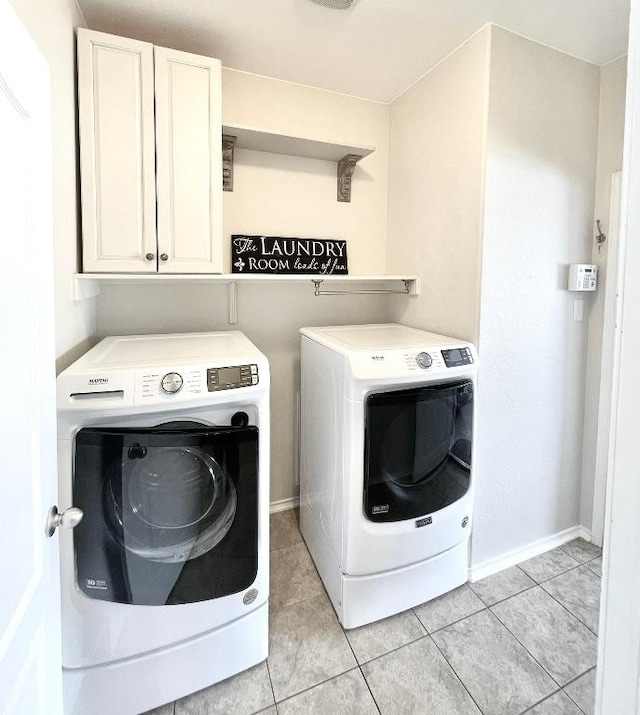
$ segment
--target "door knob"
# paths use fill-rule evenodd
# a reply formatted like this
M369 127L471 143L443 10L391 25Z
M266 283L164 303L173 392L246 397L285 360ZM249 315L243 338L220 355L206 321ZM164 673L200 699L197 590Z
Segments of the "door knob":
M152 261L155 257L155 254L150 252L145 255L145 259L148 261Z
M83 517L83 513L81 509L74 507L69 508L61 513L58 510L57 506L53 505L50 509L47 515L45 526L45 534L49 537L53 536L56 530L59 526L72 529L79 524Z
M163 261L167 261L169 257L168 258L168 254L164 253L163 252L160 256L160 259Z

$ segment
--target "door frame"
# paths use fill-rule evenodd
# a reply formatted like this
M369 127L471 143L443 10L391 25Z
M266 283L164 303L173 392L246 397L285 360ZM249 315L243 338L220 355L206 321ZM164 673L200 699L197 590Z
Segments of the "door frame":
M640 715L640 610L637 605L640 597L640 487L638 456L638 407L640 400L640 225L640 0L631 0L629 32L629 45L621 206L620 235L625 249L619 306L620 324L620 347L614 363L615 374L612 399L615 406L612 421L611 442L605 523L602 594L600 621L596 691L596 713L603 715Z

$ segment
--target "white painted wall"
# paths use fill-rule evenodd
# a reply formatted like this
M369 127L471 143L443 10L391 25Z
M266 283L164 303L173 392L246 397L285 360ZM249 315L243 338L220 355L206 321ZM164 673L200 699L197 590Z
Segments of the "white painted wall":
M388 133L388 106L231 70L223 71L223 121L332 141L376 146L376 151L357 166L353 175L351 204L336 201L336 163L237 150L233 193L224 193L224 230L226 270L229 266L229 246L231 233L340 238L347 239L350 274L385 272ZM205 330L224 330L233 327L243 331L269 357L272 373L272 478L271 499L276 502L298 496L295 433L296 395L299 388L299 328L306 325L382 322L386 316L383 296L314 297L312 283L300 285L243 285L238 287L239 323L229 327L227 293L223 286L116 286L104 288L97 304L98 335Z
M599 276L598 291L585 302L589 308L589 324L585 411L582 485L580 508L580 522L588 528L593 528L593 537L602 545L602 521L600 517L591 523L595 489L603 497L606 478L606 463L596 462L596 442L599 428L607 433L608 425L598 425L603 349L603 339L611 342L611 335L603 336L604 320L604 300L607 287L607 273L611 242L606 242L598 252L594 241L590 260L598 266ZM598 146L593 235L596 219L602 220L602 230L611 237L610 204L612 174L622 170L626 81L626 56L600 68L600 93ZM598 502L603 504L603 498L598 498Z
M485 116L488 97L490 27L486 26L392 103L390 114L389 206L387 263L389 273L414 272L422 277L421 296L411 299L396 297L389 301L389 319L415 327L476 341L479 315L479 295Z
M55 305L57 370L61 371L88 348L91 337L95 331L95 311L92 302L74 303L72 296L72 274L78 270L79 232L75 97L76 93L74 28L85 24L74 0L10 0L13 6L49 64L51 72L53 156L53 195L55 258Z
M475 522L471 564L478 565L579 524L579 512L587 322L572 322L573 295L566 290L567 263L589 261L591 250L598 122L599 68L494 27L491 51L491 86L488 123L479 348L481 362L477 433Z

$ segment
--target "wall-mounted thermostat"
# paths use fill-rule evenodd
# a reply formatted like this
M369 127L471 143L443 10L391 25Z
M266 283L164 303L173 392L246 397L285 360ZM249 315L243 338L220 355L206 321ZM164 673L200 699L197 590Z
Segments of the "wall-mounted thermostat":
M597 284L597 266L592 264L572 264L569 266L568 291L595 291Z

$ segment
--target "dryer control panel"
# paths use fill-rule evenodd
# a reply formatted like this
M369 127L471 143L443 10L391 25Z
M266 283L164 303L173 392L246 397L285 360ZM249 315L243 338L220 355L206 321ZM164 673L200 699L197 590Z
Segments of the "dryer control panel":
M207 388L209 392L245 387L253 385L257 385L259 381L257 364L247 364L249 365L230 366L207 369Z
M457 367L473 363L473 356L470 348L466 347L451 349L441 351L445 364L447 368Z

